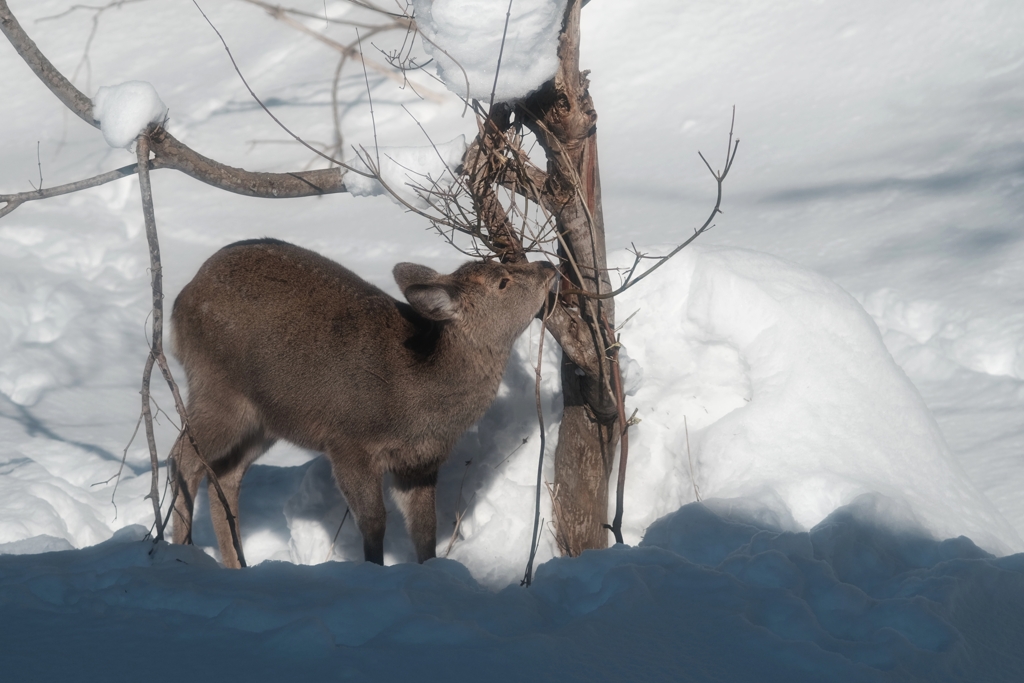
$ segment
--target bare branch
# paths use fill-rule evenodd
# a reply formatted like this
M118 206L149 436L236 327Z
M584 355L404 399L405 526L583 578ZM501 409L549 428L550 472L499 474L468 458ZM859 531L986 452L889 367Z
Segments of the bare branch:
M150 455L152 476L149 496L154 509L156 540L162 540L164 529L160 507L159 486L159 458L156 447L150 396L150 380L153 367L158 356L162 355L162 313L163 309L162 270L158 245L150 180L148 170L149 151L148 140L144 133L136 140L138 164L141 168L139 175L143 211L151 262L151 280L153 301L152 316L153 332L151 342L151 349L144 368L142 387L142 413L145 423L147 439Z
M252 97L275 123L298 142L311 151L332 163L349 170L353 170L343 162L339 161L310 145L293 132L278 119L255 93L243 75L224 37L198 4L198 0L193 0L194 5L216 34L223 46L237 74L245 87Z
M735 111L734 107L730 129L727 155L723 170L716 172L707 161L703 154L698 152L699 156L715 179L717 188L716 201L709 215L703 224L693 232L691 236L667 254L657 258L657 263L633 279L627 278L626 282L616 290L602 294L597 294L575 289L566 291L565 294L573 294L595 299L610 299L622 293L642 280L659 268L700 236L712 228L714 218L720 213L723 194L723 184L734 162L738 149L739 139L733 140L734 131ZM637 259L630 272L631 276L641 258L646 258L637 253Z
M31 40L9 9L7 0L0 0L0 29L8 39L26 63L43 83L74 113L91 126L98 127L98 123L93 118L92 101L67 80L39 50L35 43Z
M311 171L276 173L253 172L229 166L205 157L180 142L164 129L155 129L149 133L150 147L155 158L150 161L149 169L172 168L215 187L247 196L274 198L301 197L346 192L343 169L335 168ZM92 102L57 70L27 35L9 9L6 0L0 0L0 27L21 56L39 78L70 110L92 126L98 127L92 116ZM0 201L5 204L0 210L1 218L25 202L59 195L98 185L139 172L136 164L84 180L40 191L0 195Z
M501 42L498 55L489 103L489 108L493 109L496 91L505 44L511 13L512 4L514 0L509 0L502 36Z
M8 204L0 209L0 218L9 213L22 204L31 201L58 196L101 185L128 176L136 174L138 170L137 164L133 164L100 175L70 183L41 190L36 190L12 194L0 194L0 203ZM149 166L151 170L164 167L160 160L152 160Z
M301 16L316 16L310 14L273 5L256 0L242 0L266 10L271 17L315 39L349 58L359 56L358 50L349 45L342 44L292 18L290 14ZM411 18L401 17L394 17L390 24L382 25L365 24L338 20L333 21L355 27L369 29L371 33L363 37L389 30L409 30L413 27ZM390 68L369 60L365 60L366 67L401 85L405 84L405 76ZM437 103L444 102L444 95L421 87L425 98Z
M521 585L530 586L533 578L533 568L540 537L540 509L543 474L543 467L546 444L546 434L541 397L541 389L543 354L547 314L542 319L538 348L537 365L535 369L535 402L539 426L540 440L536 487L535 516L529 558Z
M605 528L611 530L618 544L624 543L621 528L624 506L624 490L628 456L628 429L630 424L625 415L625 396L623 391L619 358L620 345L616 339L612 352L612 361L615 367L612 377L621 431L619 438L620 453L616 493L616 511L611 525L606 524ZM615 339L615 332L606 318L602 316L602 322L609 338Z
M246 566L237 524L216 474L203 457L189 427L186 410L164 354L162 341L163 329L163 309L162 268L150 180L148 172L149 142L148 133L142 133L136 141L143 212L149 249L153 305L152 312L152 334L150 352L143 372L142 401L142 412L145 424L153 474L149 496L152 500L155 514L156 540L163 540L164 521L160 511L158 476L159 459L156 448L150 397L150 380L154 363L158 366L173 396L183 432L188 436L190 443L206 470L208 479L213 486L224 509L240 564Z

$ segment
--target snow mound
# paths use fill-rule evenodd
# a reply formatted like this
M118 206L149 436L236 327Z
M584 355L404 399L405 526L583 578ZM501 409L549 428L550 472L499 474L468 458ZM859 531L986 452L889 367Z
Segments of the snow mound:
M436 199L436 194L448 192L457 181L455 170L462 162L466 149L465 135L461 135L449 142L438 145L371 148L365 152L366 158L360 156L346 160L346 164L360 171L371 172L371 166L382 180L348 171L345 176L346 189L354 196L370 196L387 195L398 204L402 203L391 194L396 192L405 202L419 209L427 209Z
M640 309L621 336L646 374L633 403L643 420L631 441L626 514L635 539L645 525L697 498L757 498L776 511L780 520L798 530L812 527L836 509L865 493L878 492L900 503L889 512L906 528L921 526L940 539L963 534L993 552L1004 553L1022 548L1021 539L987 499L977 491L950 452L926 404L883 345L877 326L854 299L826 277L769 255L733 248L698 247L689 249L619 299L620 318Z
M245 674L251 681L280 680L282 673L322 681L342 671L348 678L398 682L428 670L458 680L476 680L485 669L489 680L618 680L673 681L699 661L699 680L892 681L894 673L911 671L920 680L1011 680L1024 664L1019 649L1007 645L1024 627L1024 555L995 560L965 539L941 541L879 525L870 512L890 504L876 495L840 509L810 532L781 531L758 521L773 514L752 500L734 501L723 512L702 504L689 505L652 525L641 547L585 552L581 557L553 559L539 567L532 588L483 589L459 563L441 559L384 568L361 562L300 566L272 561L241 571L220 569L197 548L144 541L145 528L129 527L94 548L35 556L0 556L0 634L6 647L5 671L33 673L33 678L96 669L117 680L151 662L152 646L188 652L188 657L169 658L153 670L154 680L178 680L184 667L208 681ZM62 657L49 656L53 642L62 642Z
M463 97L489 102L493 88L495 102L520 99L537 89L554 76L558 66L557 45L567 0L517 0L510 4L497 0L413 0L417 25L424 38L425 49L435 61L438 75L451 91ZM501 59L496 86L494 80L500 53ZM505 32L506 16L510 8L511 14Z
M93 118L99 121L104 138L112 148L130 148L140 133L144 131L149 124L162 122L166 117L167 109L154 88L150 83L142 81L128 81L118 85L99 87L93 101Z

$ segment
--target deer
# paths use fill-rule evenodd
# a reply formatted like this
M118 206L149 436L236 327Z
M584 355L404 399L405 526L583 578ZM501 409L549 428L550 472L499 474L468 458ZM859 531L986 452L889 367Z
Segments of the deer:
M172 448L173 542L191 544L194 499L203 478L207 478L211 516L224 567L241 567L238 515L239 486L248 467L280 439L325 455L362 536L365 561L383 564L386 515L382 479L391 472L393 490L420 563L436 556L435 492L439 469L462 434L480 419L495 397L514 343L546 303L558 271L546 261L511 263L470 261L447 275L413 263L397 263L392 273L406 301L397 300L339 264L315 252L278 240L267 238L232 243L210 257L175 299L172 315L172 345L188 379L187 424Z

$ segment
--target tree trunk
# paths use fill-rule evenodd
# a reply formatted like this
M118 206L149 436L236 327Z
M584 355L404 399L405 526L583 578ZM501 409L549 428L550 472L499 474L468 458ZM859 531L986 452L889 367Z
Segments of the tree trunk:
M619 432L617 407L611 389L610 372L618 372L607 351L615 341L607 338L602 320L614 327L614 306L611 299L599 300L577 295L562 297L559 312L549 322L552 333L563 347L562 382L565 406L555 456L554 502L557 536L562 553L576 555L586 549L608 546L608 482ZM579 36L580 0L569 0L559 48L560 68L554 80L518 106L526 125L536 134L548 157L548 180L544 190L546 202L556 217L562 273L573 288L593 293L611 292L607 269L596 134L596 114L589 92L587 74L579 71Z

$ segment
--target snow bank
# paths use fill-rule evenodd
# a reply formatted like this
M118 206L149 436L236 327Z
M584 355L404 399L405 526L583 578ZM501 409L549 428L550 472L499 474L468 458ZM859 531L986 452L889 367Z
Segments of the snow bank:
M810 532L789 533L755 521L763 514L749 505L739 514L692 503L653 525L639 548L618 547L541 564L531 589L512 586L497 592L483 589L460 564L442 559L383 568L357 561L306 567L272 561L243 571L222 570L196 548L142 542L143 527L127 527L106 543L85 550L0 558L0 634L5 646L5 670L20 678L41 679L86 670L117 679L144 669L153 680L178 680L186 669L199 681L244 675L252 681L280 680L281 673L316 680L337 676L395 682L417 677L476 679L486 670L488 680L614 680L677 681L699 663L694 680L891 681L910 671L916 680L1010 680L1024 663L1018 648L1001 646L1024 627L1024 556L995 560L965 539L940 542L877 524L863 511L886 506L885 500L874 496L840 509ZM151 663L153 648L188 654ZM52 642L61 642L62 657L52 657Z
M501 0L413 0L417 25L424 38L424 47L435 61L438 75L448 88L456 94L486 103L490 101L493 88L495 101L501 102L523 98L553 77L557 69L557 44L567 0L514 0L506 33L505 27L509 4ZM495 76L500 53L501 60L496 87ZM503 32L506 40L502 49Z
M119 85L99 87L93 100L93 118L99 122L105 140L113 148L130 148L137 137L149 124L162 122L166 117L167 109L154 88L150 83L141 81L128 81Z
M951 454L926 404L886 349L875 324L854 299L831 281L806 269L765 254L738 249L700 246L686 251L617 301L620 318L640 310L621 335L632 356L644 367L646 378L633 403L643 420L631 441L627 518L634 539L647 524L697 497L756 498L775 508L778 522L787 528L806 529L863 493L879 492L901 503L904 526L922 525L939 539L966 534L981 546L999 553L1021 550L1023 542L1005 520L975 488Z
M353 172L345 173L345 187L353 196L369 196L388 195L397 204L402 205L391 193L397 193L406 203L421 209L429 209L431 202L437 203L437 194L448 192L457 181L455 170L462 162L466 149L465 135L460 135L448 143L420 146L370 148L364 153L370 164L361 156L346 160L346 164L358 170L368 172L373 168L388 187L383 186L380 180Z

